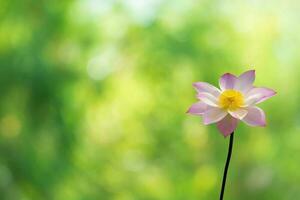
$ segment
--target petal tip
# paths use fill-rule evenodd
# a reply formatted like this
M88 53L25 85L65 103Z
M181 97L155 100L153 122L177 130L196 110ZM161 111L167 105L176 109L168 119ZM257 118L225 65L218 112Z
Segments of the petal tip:
M190 107L185 113L185 114L194 115L196 114L192 112Z
M278 94L277 93L277 92L271 89L269 90L271 90L269 96L265 96L264 99L265 100Z
M197 91L198 91L197 88L197 84L198 86L197 82L196 82L192 84L193 88Z
M240 75L240 76L245 75L250 75L255 77L256 73L256 70L252 69L252 70L245 71L245 72Z
M269 88L265 88L270 91L270 92L273 96L277 94L278 93L274 90Z
M265 122L261 124L261 127L266 127L267 126L267 122Z
M224 77L231 76L229 77L234 76L234 77L236 76L232 74L228 72L226 73L225 73L221 76Z

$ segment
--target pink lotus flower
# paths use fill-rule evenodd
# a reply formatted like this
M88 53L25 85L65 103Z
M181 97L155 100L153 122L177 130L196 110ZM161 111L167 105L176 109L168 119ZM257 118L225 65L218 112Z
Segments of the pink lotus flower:
M253 83L255 79L255 70L249 70L237 77L229 73L224 74L219 81L220 89L219 89L212 85L204 82L197 82L193 84L194 87L197 91L197 97L199 101L191 106L187 112L194 115L198 115L203 117L203 121L205 125L216 123L219 130L225 137L231 134L236 128L239 120L240 120L251 126L266 126L265 114L263 110L256 106L256 104L260 103L277 94L274 90L263 87L254 87Z

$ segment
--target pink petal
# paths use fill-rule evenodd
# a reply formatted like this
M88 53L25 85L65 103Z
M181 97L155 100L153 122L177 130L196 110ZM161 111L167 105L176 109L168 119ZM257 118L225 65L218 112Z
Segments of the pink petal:
M204 93L199 93L197 96L198 99L210 106L217 107L218 107L218 99L216 97L209 93L203 92Z
M237 77L229 73L225 73L227 74L222 75L220 79L219 80L219 84L222 91L230 89L233 89L238 79L237 78Z
M204 124L206 125L210 124L215 123L221 120L228 114L225 110L218 108L216 108L212 107L212 108L207 110L207 111L204 112L203 117Z
M238 78L237 85L236 83L235 89L240 91L244 93L245 94L251 89L253 88L253 83L255 79L255 70L250 70L248 71L247 71L240 75Z
M234 111L228 111L232 117L233 117L237 119L241 119L240 120L242 119L247 115L248 111L246 109L240 108Z
M237 127L238 121L237 119L232 117L229 115L227 115L227 116L217 123L217 127L219 130L225 137L231 134L236 128Z
M242 120L243 121L247 124L251 126L266 126L266 123L265 114L263 110L257 107L247 107L248 113Z
M204 93L209 93L216 97L216 98L220 95L221 91L219 89L212 85L208 83L204 82L197 82L193 84L194 88L200 93L206 92Z
M257 104L262 102L275 95L277 93L273 90L268 88L262 87L256 87L258 88L254 88L249 91L246 96L246 101L245 103L247 106Z
M202 115L209 107L208 105L203 102L199 102L195 103L191 106L187 112L188 113L195 115Z

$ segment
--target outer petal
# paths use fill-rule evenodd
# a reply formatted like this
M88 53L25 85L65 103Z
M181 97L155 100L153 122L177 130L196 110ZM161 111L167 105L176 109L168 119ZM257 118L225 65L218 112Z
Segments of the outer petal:
M187 112L188 113L195 115L202 115L209 107L208 105L203 102L200 101L200 102L195 103L191 106Z
M244 93L245 94L251 89L253 88L253 83L255 79L255 70L250 70L248 71L247 71L240 75L238 78L237 84L235 85L235 89L240 91Z
M203 92L204 93L199 93L197 96L197 98L201 100L203 102L210 106L217 107L218 107L218 99L216 97L209 93Z
M225 137L229 135L236 129L238 122L238 120L229 115L227 115L227 116L217 123L217 127L219 130Z
M232 117L236 118L237 119L241 120L247 115L248 111L246 109L240 108L234 111L228 111Z
M245 104L248 106L250 106L262 102L275 95L277 93L273 90L268 88L262 87L252 88L248 93L247 92Z
M206 125L210 124L215 123L221 120L228 114L225 110L218 108L212 107L212 108L207 110L207 111L204 112L203 117L203 121L205 125Z
M200 93L206 92L204 93L209 93L216 97L216 98L220 95L221 91L219 89L212 85L208 83L204 82L195 82L197 83L193 83L194 88Z
M247 124L251 126L266 126L266 123L265 114L263 110L257 107L247 107L248 113L242 120L243 121Z
M225 73L224 76L223 74L219 80L219 84L222 91L229 89L233 89L238 80L237 77L229 73Z

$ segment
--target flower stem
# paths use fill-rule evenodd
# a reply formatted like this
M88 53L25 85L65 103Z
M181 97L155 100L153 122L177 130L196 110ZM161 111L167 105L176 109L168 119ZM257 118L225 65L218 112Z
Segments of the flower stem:
M220 200L223 200L223 197L226 183L227 173L231 157L233 144L234 136L234 132L232 132L231 136L230 134L230 139L228 151L227 158L226 162L223 176L222 185L220 196Z

